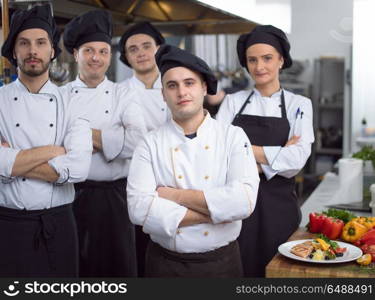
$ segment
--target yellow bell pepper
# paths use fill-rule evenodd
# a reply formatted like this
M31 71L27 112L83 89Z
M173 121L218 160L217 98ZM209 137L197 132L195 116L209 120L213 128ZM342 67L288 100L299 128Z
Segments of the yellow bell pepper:
M320 245L321 249L324 251L328 250L330 247L330 245L326 242L323 240L319 238L316 239L316 240Z
M360 239L368 230L365 226L357 222L358 221L351 220L344 226L341 237L344 241L350 242L354 242Z
M354 221L355 221L365 226L368 230L372 229L375 225L375 217L358 217L353 219L351 220Z

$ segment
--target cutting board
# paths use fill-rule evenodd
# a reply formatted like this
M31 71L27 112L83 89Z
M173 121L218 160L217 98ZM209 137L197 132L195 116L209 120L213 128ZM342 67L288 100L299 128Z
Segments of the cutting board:
M321 277L326 278L330 277L335 278L342 278L353 277L357 278L361 277L366 278L375 277L375 268L371 269L368 267L362 267L355 262L356 261L339 264L322 264L306 263L298 261L285 257L278 253L277 253L267 266L266 269L266 278L308 278ZM316 235L309 233L304 228L300 228L290 237L289 241L314 238Z

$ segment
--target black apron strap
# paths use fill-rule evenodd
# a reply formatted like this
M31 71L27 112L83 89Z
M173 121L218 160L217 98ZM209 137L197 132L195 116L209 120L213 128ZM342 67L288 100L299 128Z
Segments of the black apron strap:
M282 90L281 95L281 106L282 118L287 118L286 109L285 101L284 90Z
M254 89L247 98L243 104L239 111L235 116L235 118L242 114L243 110L246 108L247 104L251 103L250 102L250 99L254 93Z
M281 108L282 118L287 118L286 109L285 101L284 90L282 90L281 95ZM254 89L246 99L245 101L238 112L235 116L236 119L239 115L241 115L244 110L249 103L250 103L250 99L254 93Z

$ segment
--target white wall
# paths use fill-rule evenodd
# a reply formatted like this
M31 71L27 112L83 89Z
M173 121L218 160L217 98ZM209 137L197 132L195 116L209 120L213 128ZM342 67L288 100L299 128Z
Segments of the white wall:
M292 46L291 51L292 57L296 59L309 60L310 66L303 75L304 80L311 83L313 76L313 59L322 56L336 56L345 57L347 62L350 62L352 35L353 0L292 0L292 30L289 38Z
M371 0L354 0L354 12L353 53L353 99L352 122L352 137L353 135L352 146L355 151L359 150L355 142L355 138L359 135L362 118L366 118L368 126L374 128L375 124L375 61L374 48L375 50L374 21L375 1Z
M312 83L314 71L314 59L324 56L344 57L346 69L350 69L351 63L351 53L353 34L353 0L292 0L292 30L289 37L291 44L291 54L294 59L306 60L306 68L300 79L305 82ZM350 124L350 97L351 92L348 85L345 85L345 105L344 128L344 156L350 153L351 136Z

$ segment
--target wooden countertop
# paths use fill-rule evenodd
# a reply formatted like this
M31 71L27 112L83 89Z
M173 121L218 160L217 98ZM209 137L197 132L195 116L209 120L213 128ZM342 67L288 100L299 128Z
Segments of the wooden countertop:
M306 263L285 257L278 253L277 253L267 266L266 269L266 278L311 278L318 277L329 278L327 277L339 278L356 277L354 278L362 277L366 278L373 277L375 278L375 268L371 269L368 267L363 267L357 264L355 261L346 263L336 264L322 264ZM290 237L289 241L313 238L315 235L308 232L304 228L300 228Z

